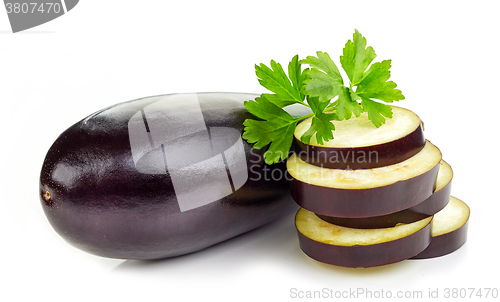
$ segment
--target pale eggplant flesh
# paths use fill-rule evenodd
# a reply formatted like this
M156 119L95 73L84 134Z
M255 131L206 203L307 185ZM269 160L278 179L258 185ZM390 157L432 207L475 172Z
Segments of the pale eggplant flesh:
M294 134L294 141L295 151L302 160L310 164L331 169L368 169L392 165L404 161L418 153L426 145L421 120L416 114L407 109L392 106L393 117L387 120L383 126L376 128L368 118L367 113L363 113L360 117L353 117L348 120L333 122L335 126L334 139L318 144L313 136L308 144L301 141L301 135L310 127L311 118L305 120L298 125Z
M432 216L423 219L409 224L401 224L391 228L371 229L358 229L339 226L324 221L311 212L301 208L297 213L295 221L301 250L309 257L323 263L345 267L370 267L386 265L406 260L422 252L431 243L431 228Z
M98 111L70 127L59 136L46 155L41 171L39 189L41 204L50 224L70 244L87 252L104 257L128 259L156 259L177 256L198 251L271 222L297 209L297 205L290 199L285 163L266 166L263 157L264 149L256 150L241 138L244 120L253 117L243 106L244 101L253 99L258 95L242 93L198 93L154 96L118 104ZM166 141L160 145L152 144L157 138L179 134L177 139ZM160 102L169 103L168 111L153 111ZM225 150L217 150L216 139L225 140L224 146L233 146ZM194 100L200 104L191 108L185 104ZM156 125L164 130L154 132ZM214 155L201 154L207 150ZM178 166L174 173L173 166Z
M323 168L303 162L295 153L288 159L287 164L288 171L291 177L291 193L293 198L301 207L318 214L328 216L348 218L362 218L385 215L408 209L421 203L433 194L442 156L438 148L428 141L425 146L419 153L404 161L394 165L370 169L353 170L333 169Z
M439 257L449 254L457 250L464 245L467 240L468 227L470 215L470 209L467 204L459 199L452 196L448 205L434 216L431 232L432 236L432 240L429 246L423 251L410 259L425 259Z
M411 223L422 219L428 216L432 216L442 210L449 203L451 196L451 186L453 175L451 167L448 163L442 160L440 164L438 175L436 180L435 189L432 195L424 201L408 209L385 215L361 218L348 218L327 216L318 214L318 217L330 223L340 226L363 229L369 229L393 227L400 223Z

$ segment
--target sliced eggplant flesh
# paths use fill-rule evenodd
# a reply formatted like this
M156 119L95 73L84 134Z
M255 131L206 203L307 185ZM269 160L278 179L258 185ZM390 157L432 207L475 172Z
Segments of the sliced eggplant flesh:
M390 214L378 216L362 218L348 218L327 216L318 214L318 217L330 223L341 226L353 228L369 229L393 227L400 223L411 223L435 214L444 208L450 200L451 184L453 173L450 165L442 159L436 181L436 187L433 194L423 202L411 208Z
M466 242L467 238L468 223L470 215L470 209L466 203L452 196L447 206L435 215L433 221L431 229L432 239L431 243L424 251L412 258L415 259L421 259L432 258L446 255L455 251L461 247Z
M346 267L369 267L385 265L401 261L412 257L418 254L428 246L431 240L431 227L432 215L421 220L408 224L400 224L394 227L377 229L360 229L343 227L326 222L313 213L301 207L297 213L295 223L298 231L300 247L305 254L318 261L329 264Z
M311 145L329 147L362 147L389 142L403 137L410 133L420 126L421 122L420 118L410 110L395 106L391 106L393 111L393 117L390 119L386 119L386 123L382 126L378 128L374 126L372 122L368 119L368 114L365 112L358 117L354 117L348 120L338 121L332 121L335 126L334 139L324 143L324 145L319 145L313 135L309 143ZM299 139L309 128L313 118L309 118L297 125L294 136Z
M451 190L453 175L453 171L450 165L446 161L442 160L440 164L440 168L439 170L434 193L427 199L423 202L409 209L412 210L411 211L422 214L431 216L434 215L443 209L447 205L450 200L451 196Z
M312 118L307 119L297 125L294 135L295 150L301 159L308 163L322 167L336 169L366 169L392 165L403 161L418 153L426 145L420 118L416 114L409 110L391 105L393 112L393 117L386 120L385 124L377 129L369 119L367 113L360 114L361 116L342 121L333 121L335 127L334 138L320 145L314 136L307 144L301 141L301 137L311 126Z
M379 216L394 213L414 206L424 201L431 196L434 190L442 156L438 148L426 140L426 145L419 153L404 161L393 165L370 169L350 170L323 168L306 163L295 154L290 157L287 163L287 170L292 177L291 186L291 194L295 201L302 207L321 215L353 218Z

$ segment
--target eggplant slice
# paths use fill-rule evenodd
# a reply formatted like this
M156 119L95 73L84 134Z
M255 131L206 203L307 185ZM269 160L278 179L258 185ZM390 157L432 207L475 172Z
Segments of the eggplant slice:
M450 200L451 195L451 184L453 176L453 172L451 166L442 159L440 166L436 182L436 187L433 194L423 202L411 208L394 213L386 215L362 218L350 218L334 217L322 215L317 216L330 223L346 227L354 228L369 229L393 227L399 223L411 223L422 219L428 216L432 216L440 211L447 205Z
M335 126L334 139L319 145L314 135L307 145L299 139L308 130L313 118L306 119L297 126L294 135L295 151L303 161L316 166L333 169L368 169L392 165L403 161L417 154L426 145L420 118L416 114L409 110L391 105L393 112L393 117L387 120L382 127L376 128L368 118L367 112L360 115L362 116L342 121L333 121Z
M415 256L427 248L431 241L431 227L432 215L421 220L408 224L400 224L394 227L377 229L359 229L343 227L326 222L313 213L301 207L297 213L295 220L296 227L298 231L300 249L311 258L324 263L345 267L371 267L385 265L398 262Z
M470 210L466 203L452 196L447 206L435 215L433 221L431 229L432 239L431 243L425 250L411 259L424 259L438 257L454 252L462 246L466 242L467 238L468 221L470 216Z
M378 216L394 213L414 206L424 201L433 194L442 156L438 148L426 140L426 145L419 153L404 161L393 165L370 169L348 170L323 168L309 164L302 160L294 153L287 162L287 170L292 177L291 184L291 194L295 201L302 207L317 214L338 217L354 218Z

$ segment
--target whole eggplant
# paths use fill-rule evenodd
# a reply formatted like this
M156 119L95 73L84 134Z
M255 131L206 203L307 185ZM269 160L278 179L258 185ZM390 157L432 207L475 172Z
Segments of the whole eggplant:
M257 95L242 93L194 93L155 96L118 104L99 111L76 123L61 134L48 151L41 170L39 193L44 212L56 232L72 245L85 251L100 256L125 259L159 259L195 252L266 224L298 209L289 194L289 184L284 163L266 166L263 156L264 150L256 150L241 138L244 120L252 117L243 105L244 101L254 99Z

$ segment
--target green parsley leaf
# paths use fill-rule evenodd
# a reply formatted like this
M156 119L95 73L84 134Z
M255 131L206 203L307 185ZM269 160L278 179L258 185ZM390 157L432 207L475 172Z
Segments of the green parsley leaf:
M350 88L343 86L339 95L339 99L335 102L333 107L336 111L340 120L348 120L353 114L358 118L363 111L363 110L358 102L352 100L352 91Z
M264 64L255 65L256 73L260 84L276 94L263 94L269 101L280 107L285 107L292 104L297 103L305 105L304 101L305 97L300 91L302 80L301 65L299 62L298 55L291 60L288 70L293 80L293 84L285 73L281 65L273 60L271 62L271 68L270 68Z
M335 129L335 125L330 121L339 119L336 113L325 113L324 111L329 103L329 101L320 102L318 97L308 98L308 103L314 114L310 128L301 136L300 140L307 144L309 144L311 137L316 133L316 141L322 145L323 141L327 141L333 139L333 132Z
M300 118L295 118L285 111L262 96L256 98L255 101L248 101L243 104L250 113L263 120L246 119L243 125L245 126L243 135L243 139L247 140L250 143L254 143L254 148L259 149L270 144L269 148L264 154L265 162L268 164L276 163L287 158L293 139L293 134Z
M340 61L342 66L349 78L351 83L350 87L356 86L360 82L361 82L366 75L365 72L370 64L376 56L375 52L372 47L366 47L367 42L365 38L356 30L353 36L353 41L349 40L346 44L343 50L343 56L340 57Z
M405 98L402 94L401 90L395 88L398 87L394 81L388 81L390 74L391 60L385 60L381 62L374 63L366 73L365 78L357 85L356 94L362 98L374 98L391 103L395 101L403 100Z
M339 71L335 64L327 53L321 52L317 52L318 57L309 56L301 62L308 64L313 68L309 71L305 72L306 78L304 81L304 88L305 94L311 97L319 97L320 101L328 101L337 96L339 97L337 101L333 102L331 106L327 106L328 110L335 110L337 113L337 118L340 120L349 119L353 114L358 117L363 111L361 107L357 101L351 99L351 89L347 87L343 86L343 81ZM325 141L330 140L325 137Z
M385 120L384 116L392 119L392 109L390 106L371 100L367 98L362 98L361 104L364 111L368 113L368 117L377 128L384 124Z
M293 140L294 131L298 122L303 119L312 116L311 126L299 139L308 144L314 135L319 145L334 138L333 133L335 127L332 121L350 119L353 115L359 117L362 112L367 112L369 118L377 128L385 123L385 118L392 118L392 108L375 100L391 103L405 98L393 81L389 81L391 61L387 60L371 64L376 55L372 47L367 46L366 40L356 29L352 41L348 40L343 50L340 62L350 81L349 86L345 86L338 68L327 53L318 51L315 56L309 56L300 61L298 55L294 56L288 65L288 77L281 65L272 60L270 68L263 64L255 66L257 76L260 84L272 92L262 94L253 101L244 102L249 112L262 120L247 119L244 123L245 127L243 137L257 149L270 145L264 155L266 163L271 164L286 159ZM310 107L313 113L305 116L295 118L282 109L287 106L296 103ZM302 69L302 64L307 64L311 67Z
M300 62L308 64L313 68L304 72L305 74L303 93L311 97L318 97L321 102L330 100L339 94L343 84L343 80L337 67L330 57L327 53L318 51L316 56L318 57L310 56Z
M299 59L299 55L295 55L289 63L288 67L288 71L289 77L295 90L299 92L300 100L304 101L305 97L303 93L301 91L303 83L304 77L304 75L302 69L302 65Z
M360 101L361 99L361 97L355 93L352 89L353 88L349 88L349 93L352 101Z
M392 118L392 107L374 101L371 99L378 99L390 103L401 100L405 98L402 94L401 90L396 89L397 84L392 81L388 81L390 74L391 60L383 60L385 61L375 63L371 65L364 78L357 86L355 94L361 98L362 100L361 104L365 112L368 112L368 117L377 128L386 122L384 117Z

